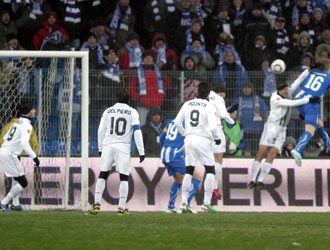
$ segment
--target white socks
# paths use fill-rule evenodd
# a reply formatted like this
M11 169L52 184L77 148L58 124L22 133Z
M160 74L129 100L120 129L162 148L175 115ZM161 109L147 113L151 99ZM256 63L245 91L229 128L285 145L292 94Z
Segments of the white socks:
M215 162L215 178L214 185L214 189L218 189L219 179L219 177L221 173L222 168L222 164L221 164L217 162Z
M19 201L19 195L16 195L14 198L13 196L12 203L14 206L18 206L20 204ZM12 178L12 187L14 187L18 182Z
M126 204L128 193L128 181L120 181L119 190L119 207L124 210L126 208Z
M261 170L257 181L259 182L263 182L264 178L268 175L272 167L272 164L267 162L264 162L262 168L261 166Z
M191 190L192 184L192 175L186 173L184 176L182 184L182 204L184 204L188 205L188 200L189 194Z
M256 161L253 161L252 170L251 181L256 182L256 179L259 172L261 168L261 166L260 162Z
M214 183L215 175L210 173L207 173L204 183L204 199L203 203L206 205L210 205L211 204L211 200L214 187Z
M94 204L100 204L101 202L102 197L105 187L106 180L102 178L99 178L96 183L95 192L95 196L94 200L95 198Z
M2 205L7 205L13 198L21 193L24 189L18 182L17 184L16 184L12 187L7 195L1 202Z

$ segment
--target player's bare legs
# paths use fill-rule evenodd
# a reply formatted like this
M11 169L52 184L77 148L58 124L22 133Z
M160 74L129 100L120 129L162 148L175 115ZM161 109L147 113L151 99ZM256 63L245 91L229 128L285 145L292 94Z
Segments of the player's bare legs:
M214 153L215 163L215 178L213 194L216 198L216 199L221 200L221 193L219 189L219 177L221 173L223 160L223 153Z
M257 151L255 159L253 162L252 168L250 181L248 185L249 188L251 189L255 187L256 187L256 180L259 173L261 169L261 163L262 159L266 157L268 150L268 146L264 145L259 145L258 151Z

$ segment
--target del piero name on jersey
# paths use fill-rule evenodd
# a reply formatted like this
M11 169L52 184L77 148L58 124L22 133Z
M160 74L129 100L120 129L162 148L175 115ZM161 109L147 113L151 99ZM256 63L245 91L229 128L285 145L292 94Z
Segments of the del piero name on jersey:
M108 113L111 113L124 114L130 115L131 113L131 111L126 109L114 109L110 108L108 111Z

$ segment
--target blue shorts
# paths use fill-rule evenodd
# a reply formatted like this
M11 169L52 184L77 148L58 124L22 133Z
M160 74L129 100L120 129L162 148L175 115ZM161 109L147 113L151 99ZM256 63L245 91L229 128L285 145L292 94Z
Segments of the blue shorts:
M304 119L306 124L313 125L311 126L317 127L318 121L320 117L320 104L318 103L308 103L304 105L298 107L300 114Z
M168 163L163 162L163 163L165 166L167 170L169 176L173 176L177 173L183 174L184 175L186 170L185 163L183 160L182 162Z

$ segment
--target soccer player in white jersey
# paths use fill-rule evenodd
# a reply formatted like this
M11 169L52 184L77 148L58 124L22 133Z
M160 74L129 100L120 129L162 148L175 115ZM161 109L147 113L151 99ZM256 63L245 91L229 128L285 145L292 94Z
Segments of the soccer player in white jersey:
M135 141L140 157L140 163L144 160L145 156L142 133L140 129L140 125L139 116L136 110L128 105L130 98L129 94L127 90L122 90L117 93L117 103L104 111L103 115L100 122L98 130L98 148L101 155L101 162L99 178L96 183L95 194L95 199L93 207L90 211L91 214L95 215L100 212L100 205L106 182L110 172L115 162L116 170L119 174L120 179L119 192L119 207L117 213L119 215L129 215L130 213L126 207L126 203L128 194L128 179L130 172L130 155L132 134L134 134Z
M225 91L223 87L217 86L214 91L210 91L209 97L209 101L214 105L216 111L215 116L216 114L216 120L217 124L216 125L221 137L220 136L221 141L220 145L216 145L213 141L213 150L215 161L215 180L213 194L219 201L221 199L221 195L218 187L219 183L219 178L222 168L223 156L226 151L226 141L221 120L225 120L228 124L234 124L235 122L230 116L227 111L224 99L225 95Z
M17 121L12 125L4 137L4 141L0 149L0 165L4 170L6 177L12 177L16 184L12 186L9 192L6 197L2 200L0 205L0 209L5 212L10 212L11 210L8 205L15 197L19 196L22 191L26 188L28 184L27 180L25 176L24 170L20 163L19 158L23 150L31 157L37 166L39 166L40 162L36 154L32 149L29 143L29 141L33 128L31 124L31 120L36 117L36 110L33 105L27 104L23 104L19 109L19 117Z
M210 84L203 82L201 82L198 87L198 98L186 102L182 107L176 117L174 122L180 134L185 137L184 144L186 157L185 159L186 171L182 185L182 202L181 209L183 213L191 213L188 204L189 191L191 190L192 180L196 163L199 162L205 166L206 176L204 183L204 201L202 207L203 210L210 212L217 212L217 209L212 206L211 203L212 194L214 187L215 163L212 151L212 143L214 139L217 145L219 145L221 141L221 136L217 128L217 124L214 107L208 100L210 89Z
M298 106L311 102L319 102L320 98L305 98L297 100L290 100L292 93L294 93L307 76L310 70L306 69L293 83L290 88L286 83L278 84L277 91L272 94L270 101L270 113L266 123L265 123L258 150L254 161L252 167L251 179L248 185L250 189L257 187L260 189L264 188L263 182L265 177L268 175L272 167L273 160L276 158L282 147L286 137L286 133L287 125L290 119L291 107ZM262 158L266 158L265 162L261 165Z

